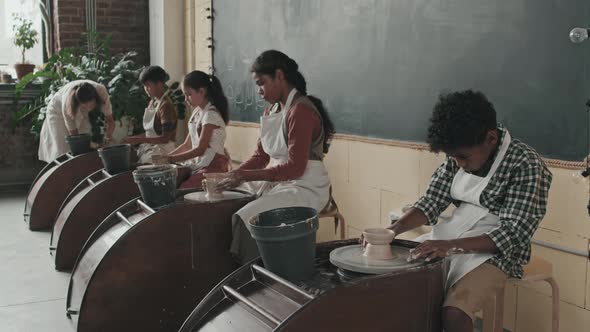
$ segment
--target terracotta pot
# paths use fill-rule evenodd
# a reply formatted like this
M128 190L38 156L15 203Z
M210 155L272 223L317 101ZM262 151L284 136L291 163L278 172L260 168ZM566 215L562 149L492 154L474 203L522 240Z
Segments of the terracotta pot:
M1 82L4 83L11 83L12 81L12 76L10 74L6 74L6 73L1 75Z
M28 74L33 72L35 67L35 65L33 64L15 64L15 68L17 76L18 81Z

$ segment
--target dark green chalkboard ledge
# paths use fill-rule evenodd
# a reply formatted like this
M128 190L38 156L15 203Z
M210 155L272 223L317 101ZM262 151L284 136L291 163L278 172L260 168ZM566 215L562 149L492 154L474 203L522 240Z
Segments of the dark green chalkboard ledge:
M404 148L409 149L429 151L426 143L410 142L397 140L377 138L367 137L355 135L343 134L335 134L334 139L358 142ZM547 158L543 158L548 167L565 169L580 170L585 168L585 165L583 161L571 161ZM260 127L259 123L236 121L230 121L229 126L233 127L252 128L258 128Z

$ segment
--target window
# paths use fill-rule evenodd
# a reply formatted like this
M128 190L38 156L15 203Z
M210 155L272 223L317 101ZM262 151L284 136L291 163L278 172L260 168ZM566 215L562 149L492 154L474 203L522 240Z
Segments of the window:
M40 12L38 6L38 1L34 0L0 0L0 46L2 50L0 53L0 70L9 72L15 78L14 64L21 61L21 50L13 45L13 13L19 14L33 21L33 26L38 32L38 43L31 49L26 51L25 58L29 63L39 65L43 63L43 58L42 21Z

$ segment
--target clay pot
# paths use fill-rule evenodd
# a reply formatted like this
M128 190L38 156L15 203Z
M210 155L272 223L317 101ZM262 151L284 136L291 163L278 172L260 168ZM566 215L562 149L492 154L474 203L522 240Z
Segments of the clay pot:
M15 64L15 68L17 76L17 79L20 80L25 76L28 74L33 72L35 68L35 65L33 64Z
M205 179L203 181L203 186L207 194L207 199L219 199L223 198L223 192L218 189L218 185L222 179L227 178L228 174L226 173L205 173L204 175Z
M387 229L375 228L369 228L364 231L363 234L365 240L367 243L363 255L369 258L374 259L383 260L387 260L395 258L392 252L390 244L393 240L396 234L391 230Z

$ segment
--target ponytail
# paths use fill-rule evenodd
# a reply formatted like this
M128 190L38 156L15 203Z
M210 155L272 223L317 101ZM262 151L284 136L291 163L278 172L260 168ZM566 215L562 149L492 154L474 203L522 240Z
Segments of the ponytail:
M229 103L223 91L222 85L218 78L213 75L209 75L201 71L192 71L183 78L183 85L191 88L195 90L202 88L206 88L206 95L210 102L216 107L225 123L229 123Z
M210 79L210 87L208 90L208 95L217 109L220 113L226 125L229 121L229 112L228 101L224 93L221 83L217 77L211 74Z

